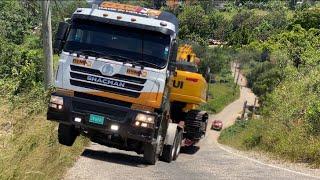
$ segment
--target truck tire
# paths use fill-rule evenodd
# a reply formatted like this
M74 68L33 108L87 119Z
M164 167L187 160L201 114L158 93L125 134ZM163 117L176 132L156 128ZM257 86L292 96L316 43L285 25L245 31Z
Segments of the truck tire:
M177 141L176 146L175 150L176 148L175 153L173 159L174 160L176 160L178 157L180 153L182 143L183 135L182 130L180 130L179 132L178 130L177 137Z
M75 128L71 125L66 125L61 123L59 124L58 133L58 139L60 144L67 146L72 146L75 140L78 135L78 134Z
M192 140L199 140L205 136L206 132L207 124L208 120L208 116L207 112L198 110L190 110L187 114L185 120L185 124L186 138Z
M144 159L146 163L151 165L155 165L158 159L157 149L157 145L154 145L147 143L144 146Z
M161 157L161 160L169 163L173 160L176 153L176 149L178 141L178 131L175 136L175 137L174 141L172 145L164 145Z

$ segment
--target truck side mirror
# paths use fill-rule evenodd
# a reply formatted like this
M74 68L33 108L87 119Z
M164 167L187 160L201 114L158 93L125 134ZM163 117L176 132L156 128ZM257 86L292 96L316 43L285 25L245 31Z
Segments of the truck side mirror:
M178 47L176 40L174 40L171 47L171 50L169 58L169 65L168 67L169 71L174 72L176 69L176 62Z
M59 53L61 52L66 39L67 33L69 29L70 26L71 25L66 22L60 22L56 34L53 46L54 53Z

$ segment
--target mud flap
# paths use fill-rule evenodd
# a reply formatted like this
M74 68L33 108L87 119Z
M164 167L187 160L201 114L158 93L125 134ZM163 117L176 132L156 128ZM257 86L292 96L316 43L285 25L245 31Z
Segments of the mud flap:
M174 123L169 123L165 139L164 145L173 145L174 143L175 137L177 133L178 129L178 124Z

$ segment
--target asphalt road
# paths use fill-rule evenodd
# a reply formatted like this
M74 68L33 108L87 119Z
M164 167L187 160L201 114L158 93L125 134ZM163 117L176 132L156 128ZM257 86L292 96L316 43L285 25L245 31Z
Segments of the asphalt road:
M128 152L102 146L94 143L86 149L73 167L66 174L65 179L142 179L179 179L183 180L190 179L316 179L316 177L312 177L304 174L262 163L261 162L249 159L243 156L239 156L231 150L230 151L217 143L218 132L209 130L207 136L198 144L199 148L195 148L194 150L182 153L177 160L171 163L159 162L155 166L144 165L142 157L133 152ZM209 119L223 119L225 127L231 125L242 109L243 103L247 100L249 104L253 104L254 96L249 89L243 87L241 90L241 97L226 107L223 111L216 115L212 115Z

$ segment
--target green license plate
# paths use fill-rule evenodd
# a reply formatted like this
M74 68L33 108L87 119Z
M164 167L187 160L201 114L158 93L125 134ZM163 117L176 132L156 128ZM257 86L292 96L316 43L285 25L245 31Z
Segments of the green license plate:
M102 116L97 115L93 114L90 114L89 121L91 123L102 125L104 124L104 119L106 119Z

